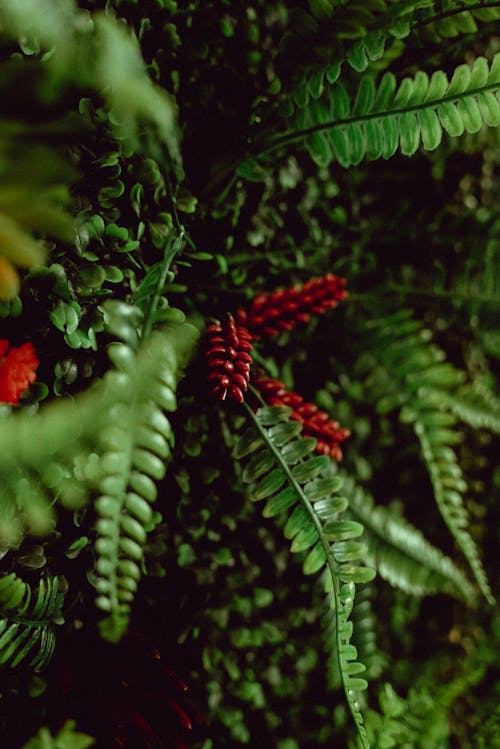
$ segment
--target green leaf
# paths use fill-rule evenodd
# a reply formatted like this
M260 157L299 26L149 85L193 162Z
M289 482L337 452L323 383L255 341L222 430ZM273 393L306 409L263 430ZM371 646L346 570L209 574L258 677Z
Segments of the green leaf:
M313 523L309 521L307 527L302 529L293 539L291 546L291 552L301 552L313 546L318 540L318 533Z
M472 97L468 97L462 99L457 102L457 110L462 119L466 131L470 133L476 133L481 129L482 123L481 115L477 101Z
M302 429L302 424L298 421L288 421L277 425L270 428L268 432L270 438L277 447L281 447L299 435Z
M302 505L298 505L293 511L288 520L284 528L284 537L290 540L301 530L309 525L309 517L307 512Z
M412 156L418 148L420 139L420 133L416 115L412 112L408 112L400 115L399 118L400 142L403 155Z
M299 498L295 488L289 486L281 491L270 499L268 501L263 511L264 517L272 517L279 514L293 505L297 502Z
M351 582L360 584L372 581L376 575L375 570L369 567L361 567L352 565L342 564L339 569L339 576L342 581L347 583Z
M318 456L312 457L292 467L291 471L292 475L298 482L303 483L312 479L321 472L329 467L331 460L329 456L320 455Z
M450 102L444 102L438 106L438 115L443 127L450 136L455 137L462 135L464 131L464 124L455 105Z
M293 465L298 462L312 452L316 446L317 440L312 437L307 437L292 442L284 446L281 451L281 454L284 459L289 465Z
M249 427L240 438L236 444L232 454L236 459L240 459L254 452L261 446L262 442L260 435L255 427Z
M326 497L338 491L343 486L343 479L337 475L333 477L326 477L320 478L308 483L304 486L304 490L309 500L313 502Z
M366 544L352 540L341 541L333 545L333 554L336 560L341 563L361 559L365 557L367 550Z
M314 504L314 509L319 518L326 521L328 518L332 518L332 516L345 511L349 505L348 500L344 497L337 496L335 497L325 499L321 499Z
M440 144L442 136L442 127L436 112L430 109L423 109L418 114L418 118L422 135L422 139L423 145L426 150L433 150Z
M361 536L363 532L363 525L355 521L339 520L327 522L324 528L325 533L329 540L334 541L342 541L347 540Z
M243 472L242 477L245 482L255 481L272 468L275 462L275 458L269 451L264 449L252 457L251 461L247 465Z
M303 572L307 575L313 574L322 569L326 562L326 553L322 544L319 540L314 547L309 553L303 563Z
M286 480L286 476L281 469L275 469L262 479L255 485L250 488L250 499L253 501L258 501L267 498L276 492L281 489Z
M257 411L257 419L262 426L272 426L277 424L277 422L287 422L292 412L292 408L285 406L264 406Z

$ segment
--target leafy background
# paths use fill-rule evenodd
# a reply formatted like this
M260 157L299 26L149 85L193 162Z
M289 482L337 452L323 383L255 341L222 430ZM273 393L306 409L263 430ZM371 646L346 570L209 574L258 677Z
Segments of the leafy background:
M352 518L365 526L366 560L379 572L373 583L357 586L353 640L371 686L358 697L374 747L494 747L498 741L499 638L497 566L500 408L497 391L500 352L499 299L498 131L495 104L487 117L461 84L466 133L428 146L436 121L410 159L398 151L388 160L361 160L356 126L345 135L352 165L346 170L340 147L295 134L349 116L341 113L342 88L355 108L363 74L379 81L390 70L398 81L442 69L451 81L457 67L485 57L494 72L499 9L496 3L288 2L79 2L4 2L0 3L2 112L0 124L0 253L15 270L3 276L0 335L16 345L32 340L40 360L36 381L17 411L1 405L0 735L7 746L83 748L90 745L235 747L256 742L281 749L356 744L335 656L325 647L323 593L291 555L281 528L248 499L241 462L232 453L250 417L234 405L209 402L203 365L204 322L248 304L257 293L308 281L329 272L348 278L349 298L329 314L257 346L257 364L327 411L351 432L341 465ZM416 118L400 136L415 143ZM119 570L118 581L110 592L111 570Z

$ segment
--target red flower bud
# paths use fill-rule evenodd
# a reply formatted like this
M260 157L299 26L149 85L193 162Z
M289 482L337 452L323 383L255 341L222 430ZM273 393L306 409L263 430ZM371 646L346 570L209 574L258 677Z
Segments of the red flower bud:
M251 336L244 326L236 325L232 315L228 314L225 322L212 324L208 329L208 346L206 354L208 361L208 378L210 385L210 392L212 397L219 400L233 400L239 403L243 402L245 393L248 387L251 359L250 351L252 351Z
M315 404L304 401L303 397L296 393L286 391L284 384L278 380L264 377L260 377L254 383L267 404L278 406L287 406L292 408L291 418L302 423L302 436L317 438L316 451L320 454L326 455L339 462L342 458L342 453L339 444L350 436L350 431L339 427L338 422L332 420L326 412L320 410Z
M32 344L27 342L19 347L12 346L9 351L10 342L5 339L0 339L0 402L18 405L20 397L36 379L36 372L39 362Z
M318 315L336 307L340 301L348 296L345 286L345 279L329 273L322 277L312 279L302 287L296 286L289 289L279 289L270 293L260 293L254 299L248 310L240 309L237 314L237 323L246 327L255 340L263 336L273 336L284 330L292 330L298 323L306 323L310 320L312 315Z

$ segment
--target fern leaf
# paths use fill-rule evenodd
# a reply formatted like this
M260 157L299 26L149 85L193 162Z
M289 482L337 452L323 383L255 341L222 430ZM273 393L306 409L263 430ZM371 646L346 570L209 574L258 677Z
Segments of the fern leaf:
M358 563L365 553L365 547L356 540L364 530L359 523L339 518L349 502L344 498L336 495L342 484L340 477L331 474L331 460L322 456L310 457L311 441L300 437L301 426L299 422L289 420L291 409L284 407L263 407L254 414L247 405L247 410L254 423L254 428L246 431L234 448L235 458L252 456L244 471L243 478L249 485L249 496L254 501L265 501L264 516L288 514L283 530L293 553L307 553L302 563L305 574L320 573L323 569L327 575L326 591L328 595L328 618L334 622L336 651L340 677L349 707L357 729L361 746L368 749L369 745L356 693L365 689L368 683L358 675L366 668L356 660L356 650L350 643L353 628L349 618L352 609L355 584L373 579L374 571Z
M51 578L41 578L35 594L30 585L12 573L0 578L0 665L15 668L25 662L37 672L45 667L51 658L55 645L55 633L53 627L54 622L60 618L65 593L61 578L56 576Z
M383 316L369 325L370 334L366 339L366 345L382 369L382 380L376 386L377 374L371 371L372 395L383 398L382 409L387 410L397 407L401 409L401 419L413 425L431 480L437 505L443 518L460 548L466 557L481 590L488 601L493 602L491 591L476 546L468 530L469 521L463 498L467 488L453 448L459 438L455 430L456 416L441 407L450 393L462 383L462 374L444 360L444 353L435 346L428 343L429 335L407 310L402 310L394 315Z
M441 592L448 593L469 602L474 601L476 596L474 588L457 566L427 541L421 533L402 517L382 506L375 506L373 499L350 479L346 479L346 486L350 497L349 511L353 518L362 522L365 529L365 539L368 551L366 557L368 563L375 568L380 576L407 593L419 596Z
M483 124L493 127L500 124L500 105L496 96L500 89L500 54L496 54L490 67L485 58L478 57L472 66L458 65L450 81L442 70L435 71L431 77L419 70L414 78L405 77L397 87L393 73L385 72L377 87L371 77L362 78L353 103L343 83L337 83L329 87L319 99L306 108L295 113L290 120L291 132L271 138L267 151L303 139L312 158L321 166L328 166L334 158L345 168L359 163L365 158L374 159L391 157L398 149L405 155L412 156L420 145L427 150L434 150L441 142L443 130L453 138L465 132L476 133Z
M164 411L174 411L176 407L175 389L182 360L183 346L161 333L154 333L137 356L129 345L117 343L112 345L110 354L118 370L108 375L108 386L113 392L113 403L107 410L107 427L99 434L102 474L100 485L101 493L95 504L98 515L96 545L97 557L96 605L107 614L100 624L101 635L112 641L118 641L126 631L131 606L141 574L140 566L148 528L153 516L151 505L156 501L157 491L156 484L163 478L173 445L173 432ZM182 326L184 334L192 339L192 326Z

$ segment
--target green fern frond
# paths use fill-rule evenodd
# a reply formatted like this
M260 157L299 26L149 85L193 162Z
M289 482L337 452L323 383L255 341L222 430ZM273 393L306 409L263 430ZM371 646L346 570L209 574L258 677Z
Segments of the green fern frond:
M424 149L433 150L440 144L444 131L453 138L465 132L476 133L483 124L494 127L500 124L500 105L497 95L500 90L500 54L496 54L490 68L486 59L478 57L471 68L465 64L457 66L451 79L440 69L430 76L419 70L414 78L404 78L398 87L394 73L386 72L377 85L371 76L362 77L353 102L342 82L329 86L318 100L312 101L305 109L297 111L290 119L291 131L270 139L264 152L304 140L308 151L317 164L327 167L334 159L345 168L358 164L365 158L372 160L392 157L398 149L406 156L414 155L421 143Z
M175 345L170 338L159 332L153 333L148 339L143 350L136 355L134 348L134 328L121 319L124 305L119 305L113 327L115 334L120 330L127 343L112 343L108 350L116 369L107 376L107 387L111 395L105 418L107 425L99 434L99 450L102 474L99 484L100 495L95 504L98 515L96 549L98 559L96 565L98 578L95 584L98 594L96 605L108 615L100 623L101 635L112 641L118 641L126 631L131 606L141 574L141 563L148 530L153 516L151 505L156 501L157 483L164 477L173 444L172 428L164 412L176 410L175 392L180 369L185 363L185 346L189 341L192 346L194 327L187 325L180 326L184 340Z
M373 570L360 565L358 560L364 556L366 547L357 540L364 530L359 523L338 518L348 505L347 499L336 494L342 485L341 479L331 473L331 459L325 456L309 456L315 446L315 439L300 438L301 423L289 419L291 409L284 407L263 407L255 413L247 406L248 413L254 424L237 442L233 455L236 459L252 456L243 473L243 480L250 484L249 495L252 501L267 500L262 514L267 517L279 516L286 512L288 517L284 526L284 535L291 543L291 550L295 553L307 552L302 565L305 574L313 574L325 570L328 602L328 617L335 629L335 644L341 683L363 747L368 749L369 744L355 693L366 689L368 683L357 675L366 669L363 664L358 663L356 649L350 642L352 634L352 623L349 619L353 605L355 584L370 581L374 575Z
M429 343L430 333L406 310L401 310L394 314L382 316L368 325L369 333L365 340L366 346L379 368L373 369L373 361L367 360L366 365L370 367L370 383L372 397L383 399L379 408L386 411L396 408L400 409L401 420L413 424L431 480L437 505L443 518L460 548L466 557L481 590L488 601L492 604L493 598L476 545L468 530L469 521L463 498L467 488L453 447L459 439L455 428L457 420L453 413L443 410L442 406L449 394L462 384L463 376L458 370L444 360L444 353L436 346Z
M362 523L365 529L365 540L367 547L367 562L377 570L378 574L392 585L410 594L420 596L437 593L448 593L469 603L474 601L476 593L472 585L454 562L426 540L420 531L413 526L403 517L386 507L375 505L372 497L350 479L346 479L346 487L350 498L349 511L353 518Z
M57 576L40 579L37 590L11 572L10 574L0 577L0 665L15 668L25 662L37 672L47 665L53 653L56 638L53 625L61 616L61 610L65 594L65 584L62 578Z
M469 522L468 514L463 502L463 496L467 488L455 452L450 446L453 433L449 428L455 421L452 415L445 427L435 423L434 415L447 416L419 401L415 401L415 410L408 410L407 419L413 421L415 431L419 439L423 456L427 466L433 487L435 499L442 516L467 559L480 588L489 603L494 604L494 600L477 547L468 530Z

